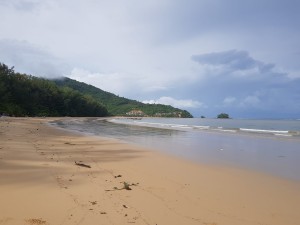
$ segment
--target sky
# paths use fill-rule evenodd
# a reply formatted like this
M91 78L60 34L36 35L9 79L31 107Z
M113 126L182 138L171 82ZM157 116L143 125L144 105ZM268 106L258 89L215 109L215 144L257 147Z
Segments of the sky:
M196 117L203 116L213 118L224 111L234 118L300 118L300 0L294 0L129 0L0 0L0 62L14 67L15 71L42 77L53 78L65 76L87 83L121 96L152 104L156 103L167 104L187 110Z

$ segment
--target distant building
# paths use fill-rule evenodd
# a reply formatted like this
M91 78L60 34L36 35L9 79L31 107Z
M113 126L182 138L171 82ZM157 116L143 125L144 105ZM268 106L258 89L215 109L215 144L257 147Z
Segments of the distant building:
M131 111L126 113L127 116L146 116L146 115L143 111L139 110L131 110Z

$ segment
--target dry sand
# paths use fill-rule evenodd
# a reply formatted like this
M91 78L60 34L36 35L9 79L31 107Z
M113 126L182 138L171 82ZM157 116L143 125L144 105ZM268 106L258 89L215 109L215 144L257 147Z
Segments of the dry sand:
M112 140L78 135L47 126L45 122L50 119L8 118L1 117L0 122L0 225L44 224L48 225L71 224L93 225L98 224L114 224L187 225L191 224L216 225L300 225L300 187L299 183L244 170L238 169L195 164L187 161ZM124 182L129 185L130 190L124 189ZM76 165L74 161L91 167Z

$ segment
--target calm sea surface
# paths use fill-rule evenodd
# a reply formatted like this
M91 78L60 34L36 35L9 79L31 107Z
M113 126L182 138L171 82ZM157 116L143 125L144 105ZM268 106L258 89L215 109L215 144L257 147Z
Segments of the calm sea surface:
M144 119L116 119L114 118L105 120L96 118L70 118L62 120L58 120L52 123L53 125L82 133L118 139L127 142L137 144L202 163L232 166L255 170L290 179L300 180L300 120L268 120L200 119L196 118L190 119L142 118Z

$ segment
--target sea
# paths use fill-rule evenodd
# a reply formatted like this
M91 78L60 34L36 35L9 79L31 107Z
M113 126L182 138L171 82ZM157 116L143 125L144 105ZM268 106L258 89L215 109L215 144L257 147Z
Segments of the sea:
M124 142L136 144L150 149L190 160L197 163L221 166L228 166L261 172L282 178L300 181L300 120L260 120L238 119L217 119L195 118L84 118L65 118L67 119L57 120L50 123L52 125L89 135L118 139Z

